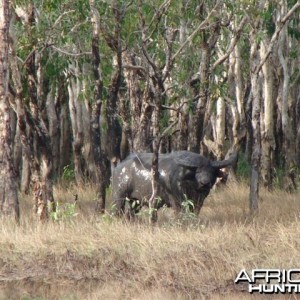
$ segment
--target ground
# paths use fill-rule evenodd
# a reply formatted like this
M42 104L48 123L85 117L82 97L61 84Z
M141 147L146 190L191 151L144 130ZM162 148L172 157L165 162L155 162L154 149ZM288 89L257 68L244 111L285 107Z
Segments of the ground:
M134 222L127 222L113 217L110 212L102 217L94 214L95 187L89 186L82 187L70 186L56 186L55 197L59 204L60 213L56 217L56 221L39 224L35 221L31 207L30 197L21 195L22 215L20 227L9 220L2 220L0 227L0 299L256 299L262 297L249 295L246 285L235 285L234 280L241 269L266 268L290 269L299 267L300 255L299 249L300 213L299 192L291 194L278 190L272 192L262 191L259 212L253 216L249 215L248 206L248 188L246 183L238 183L211 192L198 218L189 213L177 218L170 209L161 209L158 224L152 227L148 224L146 211ZM78 204L73 205L74 194L78 194ZM278 299L279 295L269 297Z

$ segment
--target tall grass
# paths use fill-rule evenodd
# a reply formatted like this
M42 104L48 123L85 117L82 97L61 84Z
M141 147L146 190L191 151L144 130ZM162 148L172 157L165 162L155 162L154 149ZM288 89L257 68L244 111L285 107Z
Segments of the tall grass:
M183 222L168 209L160 209L158 225L151 226L143 219L132 222L117 219L108 215L103 217L94 214L95 187L91 186L55 187L55 198L60 204L73 203L75 194L78 194L78 206L74 215L68 218L39 225L32 216L30 198L23 196L21 203L23 212L20 226L2 219L0 225L0 299L31 299L35 297L42 299L214 299L251 299L244 286L236 286L233 282L240 269L265 268L294 268L299 267L300 200L299 193L289 194L279 190L272 192L262 191L259 214L250 217L248 210L248 187L240 182L212 192L206 201L198 219Z

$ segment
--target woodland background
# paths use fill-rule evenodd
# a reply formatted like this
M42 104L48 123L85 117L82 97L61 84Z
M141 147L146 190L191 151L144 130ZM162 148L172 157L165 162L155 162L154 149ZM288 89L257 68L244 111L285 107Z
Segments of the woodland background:
M38 219L47 219L49 203L54 211L53 184L63 178L81 183L89 181L97 185L96 211L104 212L106 192L113 166L130 152L148 151L159 152L188 149L215 159L222 159L231 151L239 151L238 174L250 179L250 209L257 210L260 184L270 189L279 186L290 192L296 189L299 178L298 167L300 163L300 45L299 2L293 0L183 1L83 1L46 0L42 1L2 0L1 17L0 121L0 214L19 218L18 188L32 196Z

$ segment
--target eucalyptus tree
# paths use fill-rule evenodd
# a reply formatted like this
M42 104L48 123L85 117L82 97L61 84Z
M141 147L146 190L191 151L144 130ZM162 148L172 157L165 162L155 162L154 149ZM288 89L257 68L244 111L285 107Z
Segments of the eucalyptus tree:
M18 13L22 15L22 20L24 27L23 33L27 34L28 41L34 45L33 49L26 53L26 57L23 62L26 86L27 86L26 94L28 102L25 109L25 94L22 90L20 70L16 60L16 43L15 32L13 28L16 24L12 22L11 35L11 67L13 75L13 80L16 97L16 111L18 118L18 128L21 133L23 145L23 152L30 168L32 187L34 197L35 209L40 221L48 218L48 208L54 209L52 174L52 163L53 165L51 142L48 129L42 115L42 108L44 101L43 76L40 53L37 50L35 26L37 21L36 12L33 2L30 2Z
M47 1L42 3L17 1L15 4L16 22L12 24L11 45L11 67L13 74L13 88L17 101L16 110L18 118L18 127L22 138L23 152L30 168L31 179L30 181L35 203L36 211L40 220L47 219L49 209L54 211L55 207L53 196L53 164L55 167L54 171L58 172L63 162L60 158L68 147L68 143L65 139L68 132L65 128L67 115L65 108L66 103L64 100L66 88L61 83L63 73L69 61L62 59L63 55L74 56L70 51L62 48L62 43L66 37L65 32L69 32L71 23L65 23L61 26L66 16L74 12L74 9L69 10L66 3ZM67 9L62 13L59 9ZM76 25L71 29L76 30ZM21 167L25 168L26 164Z
M19 218L19 206L16 181L16 175L14 169L13 159L12 136L11 119L9 101L9 93L8 89L9 83L9 63L8 59L9 39L9 23L11 12L9 1L1 1L0 8L0 142L0 154L1 158L0 165L0 212L1 216L8 215L14 217L18 222Z

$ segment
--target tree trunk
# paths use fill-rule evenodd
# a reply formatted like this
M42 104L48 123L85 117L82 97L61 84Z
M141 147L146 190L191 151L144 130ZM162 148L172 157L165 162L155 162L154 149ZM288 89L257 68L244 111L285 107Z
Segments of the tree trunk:
M79 68L77 64L73 64L75 65L69 67L74 71L75 78L69 78L68 88L69 100L69 107L71 123L73 139L72 148L73 146L74 164L74 170L76 182L78 184L82 183L83 179L82 161L81 152L82 154L83 139L82 116L82 104L79 99L79 97L81 90L81 83L79 77Z
M59 161L59 174L62 174L65 167L69 165L71 162L71 149L72 147L70 139L71 134L69 116L67 105L64 101L61 105L60 113L59 118L60 126L59 124L60 132L60 139L59 146L60 144L59 154L60 152Z
M3 0L0 5L0 142L0 155L1 159L0 164L0 214L3 216L9 216L15 218L16 221L19 221L19 204L17 190L17 180L14 169L13 154L13 149L12 147L13 143L10 122L10 109L8 95L8 89L9 73L8 66L9 32L10 8L9 1Z
M111 161L120 161L120 153L121 131L121 127L118 120L118 110L117 112L118 95L121 83L121 68L122 64L121 51L117 56L116 61L117 59L116 70L111 78L111 82L109 88L109 95L106 107L106 114L105 114L107 125L107 136L108 136L106 148L106 153Z
M203 137L203 126L205 113L207 105L208 98L209 80L209 73L210 53L209 44L205 41L203 41L203 45L201 48L201 60L199 70L199 78L200 86L198 91L196 88L196 95L200 94L196 109L195 114L192 118L192 127L190 131L189 144L190 151L194 152L199 153L200 149L200 142Z
M124 71L124 78L126 83L127 89L125 97L122 97L122 102L120 105L120 113L123 120L123 128L125 131L129 141L129 146L130 152L136 151L137 152L149 152L151 147L150 148L149 126L153 109L149 102L149 82L145 82L144 90L140 89L141 81L146 76L145 69L137 64L135 57L135 55L128 51L124 51L122 55ZM128 108L126 107L125 98L126 97L128 100ZM129 108L129 113L126 112Z
M82 88L84 101L82 104L82 116L83 138L83 143L82 152L84 159L85 163L86 175L92 182L98 184L98 177L96 173L94 157L93 153L93 149L91 133L91 114L92 116L91 100L87 92L89 88L89 83L87 78L90 74L89 65L83 63L83 75Z
M28 111L26 115L23 99L23 89L21 81L21 75L18 66L17 62L17 58L15 50L15 36L14 27L15 17L13 14L10 29L10 65L12 76L13 84L15 89L14 100L11 104L16 113L18 123L17 130L21 145L22 145L22 159L21 180L20 187L22 192L29 193L30 189L31 174L31 170L33 171L35 167L33 163L33 149L32 124L28 122L27 117L30 113Z
M188 148L189 126L189 109L186 96L184 96L180 101L179 105L181 106L179 117L179 121L178 126L179 130L179 134L178 138L176 142L176 149L172 149L175 150L187 150ZM185 18L181 18L180 20L179 39L180 44L182 44L187 38L187 21ZM188 1L184 0L182 2L182 12L184 15L189 8L188 5ZM184 56L188 55L188 51L190 51L187 46L187 48L183 49ZM187 91L188 90L188 86L186 86Z
M251 82L252 98L252 120L253 142L253 146L251 160L251 176L249 201L250 203L250 208L251 214L258 210L259 192L260 168L261 146L261 137L260 120L261 100L260 93L259 76L258 72L255 72L255 67L260 63L258 48L258 44L256 40L256 34L252 31L250 35L250 41L251 45L250 54Z
M273 176L272 177L273 163L273 156L275 145L274 134L273 113L274 109L273 96L273 75L271 67L271 60L272 59L268 58L265 63L262 67L264 91L264 116L262 129L262 148L261 167L261 171L262 181L263 185L269 189L271 189ZM265 57L264 56L266 52L266 47L267 39L261 42L261 57Z
M48 217L48 209L53 212L54 208L52 172L52 151L48 131L41 117L41 113L38 105L36 89L35 71L34 54L27 62L25 67L28 73L28 79L29 93L31 112L31 122L35 125L31 128L32 132L33 140L34 169L32 173L33 190L35 203L36 212L39 220L44 222Z
M208 123L211 112L211 105L209 96L210 76L210 70L211 56L212 50L215 46L220 34L220 22L217 18L209 33L205 31L202 33L201 58L197 80L192 82L196 83L196 85L193 89L197 92L195 94L199 96L196 108L195 113L192 119L192 126L190 134L189 146L191 151L199 153L200 149L200 144L205 134L205 128ZM204 148L200 151L205 155L205 150ZM198 89L194 89L198 84L199 85Z
M153 87L154 100L155 106L153 116L153 138L154 136L153 143L153 152L151 169L152 177L152 194L149 200L150 218L150 222L153 223L157 221L157 203L160 199L157 199L159 182L159 151L161 139L160 124L161 111L162 99L162 95L165 95L163 85L160 78L156 78L156 80L160 81L157 86L153 83L152 89Z
M55 107L55 97L54 90L50 89L46 98L46 108L48 119L49 136L50 138L53 157L53 173L58 176L59 162L59 152L60 144L59 146L60 138L60 133L59 122Z
M289 101L291 101L289 92L290 78L288 62L288 56L287 27L287 23L283 28L279 41L278 54L280 63L283 69L283 78L281 98L281 108L283 139L283 148L285 160L284 167L284 187L287 191L291 191L296 189L296 162L295 137L293 132L289 108ZM287 11L287 5L286 1L281 1L281 16L285 15Z
M23 153L22 158L22 163L21 176L20 191L26 194L29 194L30 190L31 174L31 170L30 163L26 154Z
M100 24L100 15L98 11L95 6L95 0L89 0L90 7L91 11L91 18L93 29L92 45L93 65L93 73L95 82L94 95L94 102L92 106L91 131L93 154L96 167L96 172L98 180L98 184L96 206L96 211L103 213L105 212L106 196L106 188L108 184L107 167L107 161L102 150L101 145L101 137L100 118L102 103L103 81L101 73L101 64L99 44Z
M223 148L225 140L225 104L224 99L220 97L217 101L216 123L216 135L217 151L216 156L218 160L224 159L223 158Z
M137 133L133 140L134 150L140 152L149 152L151 148L150 126L152 113L153 113L153 108L150 104L151 100L150 93L149 81L147 80L145 83L145 85L142 96L141 95L142 100L142 104L139 122L140 125L137 131Z
M20 139L20 131L16 123L16 129L14 137L13 149L14 167L16 174L18 178L21 178L20 174L22 171L22 145Z
M231 139L232 137L230 149L236 149L236 151L240 149L241 143L246 134L246 124L244 108L244 101L243 88L241 66L241 59L239 47L240 46L236 45L234 51L230 54L229 59L229 65L228 76L230 111L231 109L232 126L227 130L232 134ZM236 102L232 101L234 98Z

